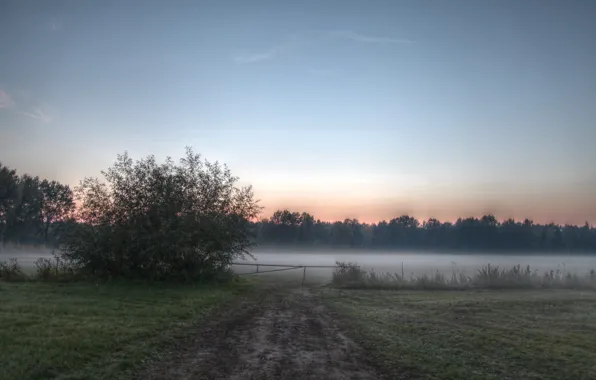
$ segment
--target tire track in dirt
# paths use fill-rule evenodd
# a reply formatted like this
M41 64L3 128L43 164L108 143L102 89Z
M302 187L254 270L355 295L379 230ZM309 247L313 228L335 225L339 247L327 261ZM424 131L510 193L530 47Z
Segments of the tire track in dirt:
M207 324L197 338L183 345L160 361L154 363L140 374L139 378L154 380L225 379L231 380L262 379L376 379L382 378L369 363L363 350L355 343L343 334L317 298L310 291L299 289L290 290L272 291L258 300L246 301Z

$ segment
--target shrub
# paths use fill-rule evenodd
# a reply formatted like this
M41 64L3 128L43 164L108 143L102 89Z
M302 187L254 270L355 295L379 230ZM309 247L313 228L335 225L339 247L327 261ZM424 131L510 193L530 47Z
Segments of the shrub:
M536 272L532 272L529 266L522 268L518 265L507 270L488 264L478 270L473 282L476 287L487 288L531 288L536 286L540 279Z
M116 163L103 174L108 184L102 183L97 179L85 179L75 191L80 205L76 215L77 223L70 224L57 255L81 274L111 278L117 277L156 280L192 281L221 278L221 274L227 271L234 259L248 255L248 248L252 246L252 232L249 220L255 218L260 210L250 187L236 188L237 178L232 176L227 167L204 161L188 147L186 155L177 166L169 157L164 164L157 164L153 155L134 163L127 154L119 155Z
M350 286L354 284L361 284L365 279L367 275L367 272L363 270L358 266L350 262L346 263L342 262L336 262L337 268L333 273L333 277L332 282L339 285L346 286Z
M11 258L8 262L4 261L0 261L0 279L6 281L20 281L27 280L28 276L23 272L16 258Z
M69 281L77 279L77 274L72 266L69 265L59 257L55 256L54 259L40 258L35 262L36 270L35 278L44 281Z

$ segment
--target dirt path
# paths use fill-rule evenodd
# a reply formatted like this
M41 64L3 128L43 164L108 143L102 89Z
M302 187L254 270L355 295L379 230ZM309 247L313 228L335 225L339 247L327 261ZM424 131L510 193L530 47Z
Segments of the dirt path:
M186 343L162 360L151 365L140 377L153 380L162 379L293 379L377 379L381 378L367 361L363 350L343 334L314 294L307 290L295 289L272 291L258 300L247 301L208 324L195 340Z

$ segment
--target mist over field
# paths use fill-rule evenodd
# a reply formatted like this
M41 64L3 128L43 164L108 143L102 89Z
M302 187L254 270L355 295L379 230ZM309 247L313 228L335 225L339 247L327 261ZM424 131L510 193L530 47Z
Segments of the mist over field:
M593 255L540 253L524 254L520 253L510 254L478 252L463 252L435 253L411 251L400 251L329 249L270 248L264 247L250 251L254 258L247 256L242 260L235 260L239 263L275 265L280 267L259 267L259 275L264 275L267 270L275 270L290 266L335 266L337 262L356 263L363 269L370 270L380 273L404 274L407 277L439 272L449 275L455 272L467 275L474 275L479 269L488 264L509 268L518 265L522 267L530 266L531 270L541 274L552 270L567 273L583 275L596 266L596 259ZM0 261L6 261L15 257L24 269L35 269L35 261L41 258L53 258L52 249L30 246L22 247L6 247L0 251ZM334 268L307 268L307 281L325 281L331 278ZM299 280L302 275L302 269L275 272L275 276ZM233 266L234 272L240 274L255 272L257 266Z
M35 261L40 258L44 258L53 259L52 250L48 248L42 247L34 247L32 246L16 247L8 245L3 248L0 248L0 262L4 261L8 261L11 259L16 258L19 264L24 268L31 268L35 267Z
M415 275L432 274L437 271L447 274L454 272L472 275L483 266L489 264L507 268L517 265L524 267L529 265L531 269L540 272L545 272L558 269L570 273L586 274L591 268L596 267L596 260L594 256L584 255L523 254L491 254L479 252L475 253L424 253L412 251L407 252L383 251L357 251L342 249L331 249L318 251L311 251L284 249L275 252L269 249L257 250L253 253L256 260L248 258L239 262L268 264L318 266L332 266L338 262L349 262L356 263L362 268L376 271L402 274L402 265L404 276ZM332 269L309 268L308 273L319 276L331 276ZM254 271L254 267L234 268L239 273Z

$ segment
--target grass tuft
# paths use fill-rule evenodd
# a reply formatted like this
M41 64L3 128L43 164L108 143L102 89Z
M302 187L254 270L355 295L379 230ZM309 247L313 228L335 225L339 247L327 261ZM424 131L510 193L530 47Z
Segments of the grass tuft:
M39 258L35 263L36 272L33 278L37 280L48 282L67 282L84 279L74 268L56 255L53 259L43 258Z
M25 281L29 279L26 273L24 273L16 258L11 258L8 262L4 261L0 261L0 280L7 281Z
M431 275L427 274L406 276L398 273L378 273L373 270L364 270L355 263L337 262L338 268L334 271L331 285L342 288L351 288L423 290L454 290L477 289L539 289L543 288L556 289L596 289L596 272L592 269L589 273L582 275L567 272L561 269L553 270L541 274L536 270L531 270L530 266L523 267L519 265L508 268L503 268L489 264L480 268L474 276L467 276L455 270L449 276L438 271Z

